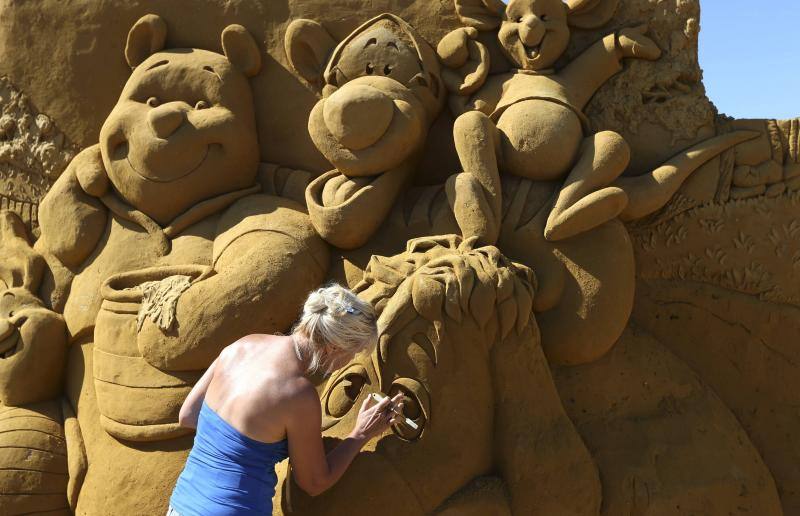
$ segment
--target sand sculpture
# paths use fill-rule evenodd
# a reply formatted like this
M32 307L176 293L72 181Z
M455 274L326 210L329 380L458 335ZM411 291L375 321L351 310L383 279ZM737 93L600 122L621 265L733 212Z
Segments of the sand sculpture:
M333 439L347 435L362 400L371 392L403 392L409 401L409 413L420 429L396 428L398 439L390 433L369 443L364 459L357 462L351 480L330 493L309 501L301 492L284 493L285 509L293 514L337 514L344 502L361 514L378 505L387 506L398 496L410 503L396 513L435 514L596 514L600 503L598 470L564 412L539 341L539 333L531 311L536 287L532 270L512 263L494 247L475 248L475 238L463 242L457 237L411 239L405 253L389 258L373 257L357 290L380 310L379 326L381 335L377 353L354 360L329 380L322 395L325 435ZM364 488L359 479L371 476L375 497L356 496ZM459 469L441 460L443 456L458 458ZM484 484L490 485L476 496L475 486ZM530 388L515 388L523 380Z
M800 455L787 444L797 429L797 291L800 128L797 121L716 119L704 95L696 62L697 2L687 0L666 7L641 0L429 0L408 3L292 1L283 7L255 0L190 10L154 1L152 15L125 4L115 9L87 4L80 15L115 21L95 27L109 42L75 54L76 68L105 57L112 80L94 99L107 109L65 109L13 53L0 63L0 154L0 217L0 513L160 514L193 440L177 423L177 410L192 385L224 345L247 333L286 331L306 293L330 278L347 283L380 310L381 343L373 355L360 357L320 383L326 443L345 434L364 395L402 391L419 431L400 426L370 442L340 484L311 500L294 485L287 465L282 465L275 514L534 514L727 513L791 514L800 509ZM53 57L53 74L68 77L72 61ZM22 5L6 8L12 20L30 15ZM0 40L17 30L0 20Z
M326 69L323 77L306 74L307 79L321 82L334 80L337 86L326 84L309 120L309 131L322 154L338 168L313 180L306 192L306 201L314 228L330 243L344 249L357 249L363 262L372 253L400 252L396 244L418 236L456 233L499 245L509 256L537 269L540 278L539 297L535 303L549 360L555 363L572 364L590 362L604 354L623 333L633 302L634 264L627 231L616 219L630 220L643 217L661 208L692 171L732 146L756 135L743 130L712 139L687 150L649 174L621 179L604 190L618 192L611 197L592 189L593 183L567 177L564 188L559 181L536 180L504 172L502 185L493 142L501 141L488 117L479 112L461 114L452 128L464 171L450 177L445 185L421 189L399 202L408 171L421 151L425 130L414 124L385 123L385 132L375 132L369 146L352 150L347 136L375 129L376 98L416 97L369 67L411 69L419 62L433 74L439 69L424 64L431 51L425 42L414 41L418 50L401 54L372 34L387 34L386 17L379 17L360 27L337 47L327 65L315 61L333 41L318 24L308 20L294 21L287 33L287 47L291 61L298 71ZM590 207L594 201L581 201L573 205L586 207L588 215L575 215L598 225L583 228L569 240L547 238L547 226L566 191L578 201L584 193L591 199L621 198L624 204L605 220ZM589 138L604 140L617 154L613 157L591 147L575 166L578 174L603 175L595 168L615 167L609 184L627 167L628 147L619 135L608 133ZM420 104L410 112L422 120L435 118L438 104L432 103L426 112ZM383 42L383 55L354 58L355 49L370 48ZM375 152L374 156L391 156L399 165L366 158L350 164L362 152ZM553 104L564 114L578 115L557 101L536 98L533 106ZM413 34L403 21L392 19L398 40L404 32ZM560 146L560 134L552 134L547 145ZM390 245L366 243L373 234ZM438 73L428 83L441 84ZM599 51L606 47L596 46L602 60L609 57ZM597 277L597 282L587 280L587 276ZM343 66L349 74L338 72ZM464 30L448 37L465 34Z
M5 514L38 513L69 514L66 491L74 485L68 474L65 431L75 431L74 415L68 404L62 404L61 396L67 349L67 335L64 320L60 315L46 308L36 295L44 270L44 261L33 251L25 224L14 212L0 210L0 240L3 250L4 261L0 269L0 379L0 462L2 493L0 497L0 510Z
M162 510L164 495L155 498L129 497L124 501L106 496L109 482L149 492L161 491L179 472L192 438L177 423L178 409L194 382L225 345L243 335L267 327L276 332L290 325L305 293L324 279L328 253L308 222L301 205L261 193L252 102L248 77L257 73L262 58L251 36L239 25L228 26L221 35L225 55L196 49L163 50L167 26L158 16L146 15L131 28L124 54L134 72L101 131L99 144L81 151L42 202L39 215L42 234L35 248L47 261L52 277L44 290L50 304L63 312L71 343L67 367L67 398L77 415L81 435L67 442L68 455L84 455L85 470L70 473L83 480L70 502L78 513L155 513ZM164 285L156 303L144 305L154 281ZM153 452L165 455L161 461L146 460ZM243 324L229 324L228 317L241 318ZM112 462L94 459L116 456Z

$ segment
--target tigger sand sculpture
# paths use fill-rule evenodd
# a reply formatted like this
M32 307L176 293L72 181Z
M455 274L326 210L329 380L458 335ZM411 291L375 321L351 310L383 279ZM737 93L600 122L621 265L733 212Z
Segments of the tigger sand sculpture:
M409 183L416 171L416 166L430 126L439 113L447 94L441 81L439 62L433 49L407 22L391 14L383 14L363 24L338 44L318 22L303 19L292 21L285 34L287 54L295 70L312 84L321 85L322 97L309 115L308 130L315 144L336 169L318 177L306 192L306 202L315 228L325 240L340 248L353 249L362 246L376 231L391 209L398 195Z

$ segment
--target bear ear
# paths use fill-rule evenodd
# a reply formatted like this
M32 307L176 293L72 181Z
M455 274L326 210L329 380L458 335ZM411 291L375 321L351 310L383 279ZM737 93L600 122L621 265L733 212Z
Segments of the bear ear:
M456 12L459 18L463 24L469 27L473 27L481 31L490 31L499 27L505 14L506 4L501 0L454 0Z
M319 85L323 80L323 72L332 50L336 47L337 43L323 26L316 21L305 19L298 19L291 22L287 28L284 41L285 51L290 64L299 75L312 84Z
M139 65L148 57L164 48L167 30L166 24L162 18L153 14L148 14L139 19L129 31L125 51L125 56L128 63L132 69Z
M260 71L262 62L259 48L251 34L242 25L234 24L227 27L223 30L221 38L224 54L233 65L248 77L253 77Z
M600 27L609 21L613 17L620 0L565 0L565 4L568 12L568 22L570 26L581 29L592 29Z

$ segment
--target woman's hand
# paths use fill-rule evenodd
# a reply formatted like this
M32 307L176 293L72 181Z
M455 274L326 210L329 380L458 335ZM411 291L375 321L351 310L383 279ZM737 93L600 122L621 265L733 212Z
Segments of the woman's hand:
M360 409L355 426L350 436L356 439L366 441L382 433L391 425L399 423L402 419L402 403L403 393L398 393L392 398L385 397L382 401L377 402L370 396L364 401Z
M378 435L387 429L389 425L401 421L402 405L399 401L403 395L399 393L395 397L376 402L370 397L363 403L352 433L325 456L320 432L321 422L321 411L320 400L314 387L309 384L306 390L298 396L287 424L287 431L292 474L299 487L312 496L316 496L332 486L340 477L368 440Z

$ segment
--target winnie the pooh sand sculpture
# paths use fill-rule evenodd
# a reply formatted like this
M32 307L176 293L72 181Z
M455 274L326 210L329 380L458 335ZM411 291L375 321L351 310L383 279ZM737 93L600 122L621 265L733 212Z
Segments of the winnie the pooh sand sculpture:
M257 178L259 156L249 78L260 70L260 50L242 26L231 25L222 32L224 55L198 49L163 49L167 26L154 14L141 18L129 32L125 55L133 72L100 133L100 143L79 154L43 201L40 210L41 237L36 246L54 273L46 291L52 304L63 311L71 341L67 377L67 398L76 412L84 443L68 443L70 450L84 447L88 466L77 502L77 512L93 514L152 514L162 511L170 487L181 468L192 439L177 423L178 409L192 385L225 345L248 333L283 330L291 323L306 293L324 279L328 259L325 245L314 232L302 206L288 200L261 194ZM107 485L119 486L117 496L108 497Z

